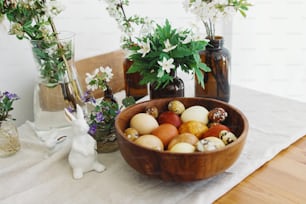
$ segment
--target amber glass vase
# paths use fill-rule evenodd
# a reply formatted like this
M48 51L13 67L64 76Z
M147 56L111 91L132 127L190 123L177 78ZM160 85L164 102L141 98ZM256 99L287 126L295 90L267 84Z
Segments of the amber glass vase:
M160 87L156 88L156 86L153 82L153 84L150 84L150 99L164 98L175 97L184 97L184 83L182 79L177 76L176 71L172 70L171 70L170 74L172 75L173 79L173 81L169 83L164 87Z
M223 37L219 36L215 36L215 39L210 39L210 43L206 46L206 50L200 51L200 55L202 62L206 64L207 66L211 68L211 72L203 73L204 77L205 88L203 89L196 80L195 84L195 96L199 97L203 97L212 98L228 102L230 98L230 71L231 59L229 51L223 47L224 41Z
M135 100L137 100L147 95L148 94L147 85L140 85L139 83L141 79L141 75L139 73L135 73L129 74L127 72L133 62L128 59L125 59L124 64L124 71L125 87L126 95L134 97Z

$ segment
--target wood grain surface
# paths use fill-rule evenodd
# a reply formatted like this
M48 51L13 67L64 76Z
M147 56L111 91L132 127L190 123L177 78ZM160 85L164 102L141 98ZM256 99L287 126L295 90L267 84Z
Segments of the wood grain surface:
M273 159L265 164L223 196L214 203L219 204L223 203L230 204L249 203L247 204L270 203L306 203L306 134L305 136L289 147L281 152Z

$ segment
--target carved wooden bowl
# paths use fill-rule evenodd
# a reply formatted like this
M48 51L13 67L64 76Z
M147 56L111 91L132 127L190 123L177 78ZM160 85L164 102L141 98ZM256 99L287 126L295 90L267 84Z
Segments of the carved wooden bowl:
M186 108L195 105L201 105L210 110L216 107L222 107L227 111L228 117L225 122L224 122L238 138L237 140L221 149L207 152L181 153L174 153L163 151L157 151L140 146L129 140L124 136L124 130L129 127L129 121L136 113L143 112L147 106L151 106L154 105L161 111L167 110L167 104L174 98L170 98L166 99L156 99L136 104L122 111L117 117L115 124L120 151L123 157L130 166L139 172L146 175L168 181L178 181L182 182L199 180L209 178L219 174L223 172L231 166L232 166L239 156L246 140L248 129L248 122L243 113L231 105L224 102L212 99L200 98L175 98L182 102Z

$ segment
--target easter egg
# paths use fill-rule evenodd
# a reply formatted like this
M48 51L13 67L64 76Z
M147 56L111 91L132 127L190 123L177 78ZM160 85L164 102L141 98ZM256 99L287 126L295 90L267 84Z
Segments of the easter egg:
M205 107L197 105L187 108L181 115L181 119L183 122L184 123L193 120L193 121L197 121L201 122L205 124L208 124L208 116L209 112Z
M158 127L159 125L157 121L153 116L146 113L137 113L131 118L130 122L130 126L131 128L135 128L139 133L140 135L147 134L151 133L154 129Z

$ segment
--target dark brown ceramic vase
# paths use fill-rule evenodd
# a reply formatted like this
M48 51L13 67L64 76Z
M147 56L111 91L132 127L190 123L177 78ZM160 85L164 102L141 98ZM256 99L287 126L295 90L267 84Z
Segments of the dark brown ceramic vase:
M209 44L206 47L206 49L200 52L200 56L203 63L204 63L211 68L211 72L204 73L204 80L205 88L203 89L196 80L195 84L195 96L200 97L212 98L224 101L229 103L230 97L230 71L231 59L229 51L223 47L224 41L223 37L219 36L215 36L215 38L210 40Z
M169 83L164 87L161 86L161 87L156 88L156 86L153 82L153 84L150 84L150 99L164 98L177 97L184 97L184 83L182 79L177 76L176 71L172 70L171 70L170 74L173 78L173 81Z

